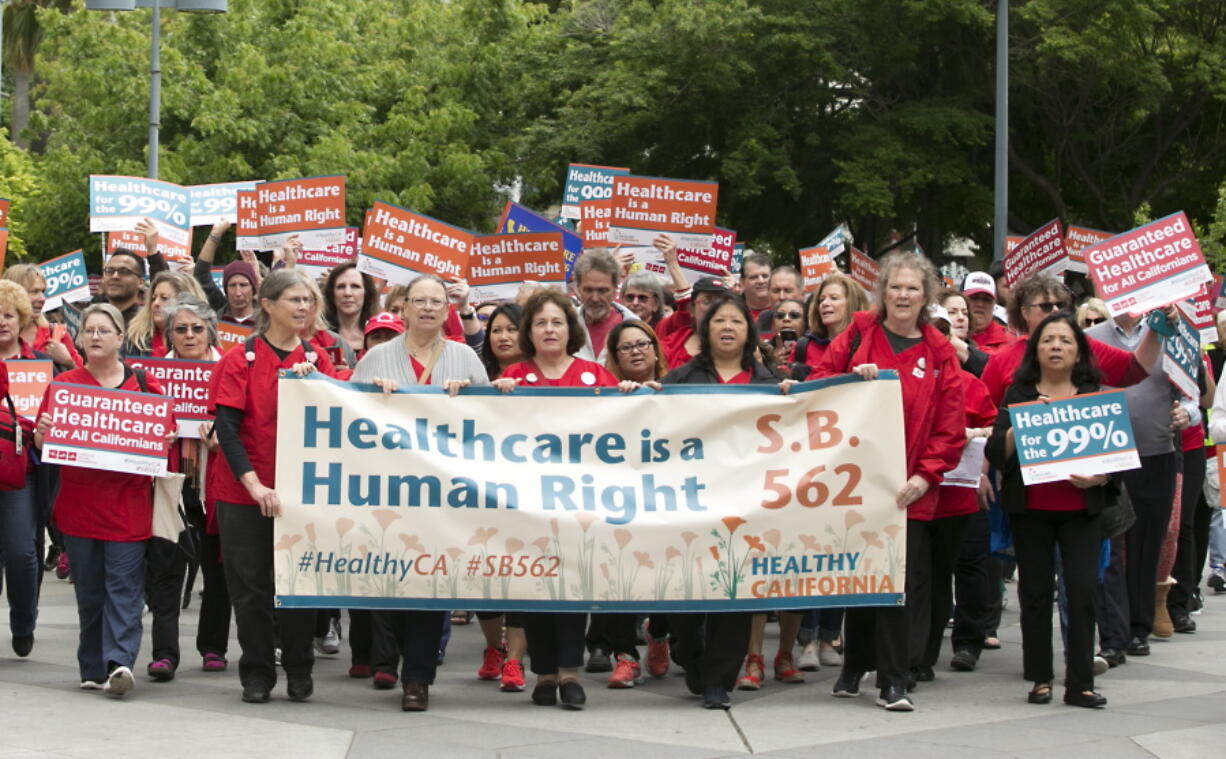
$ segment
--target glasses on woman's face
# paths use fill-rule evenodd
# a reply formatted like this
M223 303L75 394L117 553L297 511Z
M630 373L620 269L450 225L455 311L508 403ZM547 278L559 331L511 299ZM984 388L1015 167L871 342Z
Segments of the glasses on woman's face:
M652 298L652 294L627 292L622 296L622 300L630 303L637 302L647 302Z
M1106 321L1106 317L1087 317L1082 320L1081 328L1088 328L1088 327L1103 323Z
M178 335L187 335L189 332L198 335L203 334L206 330L206 326L201 324L187 325L180 324L175 326L173 332Z
M313 304L314 300L313 296L301 296L299 297L284 297L278 298L279 301L287 303L295 307L305 306L309 306Z
M436 298L415 297L409 301L415 308L421 309L423 308L438 309L442 308L446 303L444 300Z
M105 328L88 328L83 330L84 334L89 337L106 337L118 333L114 330Z
M794 310L792 311L780 311L774 312L777 318L794 320L798 320L803 316L801 311Z
M617 346L617 351L622 354L628 355L634 352L645 352L654 347L652 341L648 339L642 339L634 342L624 343Z
M1045 313L1050 313L1067 308L1066 307L1066 303L1058 301L1056 302L1046 301L1029 304L1026 308L1036 308Z

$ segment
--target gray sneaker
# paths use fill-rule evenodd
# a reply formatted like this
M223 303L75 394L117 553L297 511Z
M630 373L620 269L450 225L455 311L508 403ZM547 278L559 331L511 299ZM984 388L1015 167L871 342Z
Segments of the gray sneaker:
M801 652L796 662L797 668L802 671L808 671L815 672L820 670L821 661L817 650L805 647Z

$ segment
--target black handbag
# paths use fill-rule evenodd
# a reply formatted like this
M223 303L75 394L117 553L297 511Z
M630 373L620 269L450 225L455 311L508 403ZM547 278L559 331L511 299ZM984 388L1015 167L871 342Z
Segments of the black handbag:
M1100 528L1103 539L1110 539L1118 536L1129 530L1136 520L1136 514L1126 487L1121 483L1115 503L1103 509L1101 513Z

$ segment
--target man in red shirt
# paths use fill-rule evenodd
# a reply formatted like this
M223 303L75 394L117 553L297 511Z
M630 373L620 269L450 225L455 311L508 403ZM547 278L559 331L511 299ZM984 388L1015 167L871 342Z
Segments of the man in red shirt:
M968 301L971 327L971 338L978 348L990 354L994 354L1014 341L1003 326L993 318L993 310L996 304L996 284L992 277L984 272L971 272L964 280L962 290Z

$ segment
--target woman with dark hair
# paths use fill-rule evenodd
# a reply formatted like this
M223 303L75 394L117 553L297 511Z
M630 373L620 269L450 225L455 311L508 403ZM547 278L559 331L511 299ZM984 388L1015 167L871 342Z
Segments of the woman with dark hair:
M379 309L379 293L370 276L357 270L356 262L350 261L333 268L329 273L323 289L324 301L323 314L329 328L335 330L355 353L362 352L364 345L364 325Z
M1023 484L1009 409L1009 405L1053 401L1098 391L1100 376L1093 362L1090 344L1073 316L1061 309L1041 321L1026 344L1025 353L1012 385L1008 388L987 447L987 457L1002 472L1004 508L1011 518L1018 569L1025 679L1035 683L1028 696L1029 703L1044 704L1051 702L1053 681L1051 613L1055 582L1054 550L1058 548L1068 600L1068 643L1066 647L1065 704L1092 708L1105 706L1107 699L1094 692L1094 665L1095 595L1101 540L1099 517L1104 508L1113 505L1119 489L1109 475L1071 476L1066 480L1027 486Z
M749 612L723 612L703 614L672 614L668 616L668 626L672 636L672 656L685 670L686 684L693 694L702 696L704 708L727 709L731 706L729 693L734 687L741 662L749 645L753 614ZM750 309L738 295L722 294L711 302L698 326L699 352L692 360L668 373L662 381L666 384L777 384L785 394L794 383L791 379L782 381L754 357L759 335Z
M659 381L668 371L659 340L654 331L646 322L635 320L626 320L615 326L607 338L606 361L606 368L620 380L630 380L642 383Z
M496 379L510 366L523 360L523 354L519 344L519 332L523 311L522 307L514 302L498 305L487 318L484 340L478 352L490 380Z

